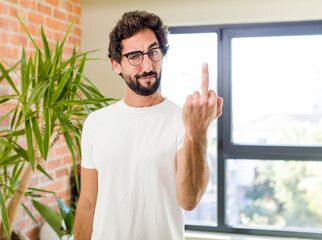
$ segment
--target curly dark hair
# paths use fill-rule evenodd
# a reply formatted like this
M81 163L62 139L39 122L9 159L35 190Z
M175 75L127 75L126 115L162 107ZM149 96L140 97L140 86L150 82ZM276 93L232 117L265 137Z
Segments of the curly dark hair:
M109 36L110 39L108 51L108 57L113 59L120 63L122 55L121 53L123 48L122 41L123 40L131 37L140 31L148 28L152 30L155 34L160 46L163 50L163 54L166 55L168 48L168 39L167 41L168 30L167 26L163 24L162 20L157 15L143 11L132 11L126 13L122 16L121 20L119 20Z

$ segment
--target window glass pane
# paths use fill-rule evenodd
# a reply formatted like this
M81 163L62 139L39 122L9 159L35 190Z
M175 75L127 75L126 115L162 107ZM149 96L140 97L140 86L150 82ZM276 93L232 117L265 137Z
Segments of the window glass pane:
M226 178L227 182L226 189L226 207L227 225L235 227L240 227L272 229L279 229L295 231L302 231L321 232L322 226L322 162L314 161L293 161L271 160L227 160L226 165L227 169Z
M277 145L322 145L322 35L304 36L261 37L243 38L232 38L232 116L233 120L232 127L232 141L236 144Z
M162 95L173 101L179 105L183 106L188 95L201 90L201 71L203 62L208 62L209 68L210 80L209 87L215 90L217 89L217 33L203 33L201 34L169 34L169 42L170 48L167 55L164 60L162 73L161 88ZM186 219L186 224L206 225L215 226L217 225L217 143L217 126L216 121L209 127L208 134L208 162L211 174L209 183L205 194L199 205L195 210L185 213Z

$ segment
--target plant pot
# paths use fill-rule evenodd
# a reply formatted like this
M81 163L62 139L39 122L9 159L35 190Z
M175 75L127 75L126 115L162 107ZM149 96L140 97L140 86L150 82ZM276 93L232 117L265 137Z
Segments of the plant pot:
M50 226L46 221L41 227L40 230L40 240L73 240L73 236L70 236L68 239L68 236L64 236L60 239L56 233Z
M56 233L50 226L46 221L41 227L40 230L40 235L39 233L40 239L41 240L60 240L60 239Z

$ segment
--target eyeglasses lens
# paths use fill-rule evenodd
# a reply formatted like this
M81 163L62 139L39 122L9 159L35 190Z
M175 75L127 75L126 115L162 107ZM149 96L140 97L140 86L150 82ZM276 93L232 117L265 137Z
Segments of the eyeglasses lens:
M128 56L128 60L131 65L138 65L142 62L144 54L147 54L150 60L154 62L158 62L159 61L163 58L163 54L161 48L155 48L150 50L146 53L143 54L141 52L137 52L129 54Z

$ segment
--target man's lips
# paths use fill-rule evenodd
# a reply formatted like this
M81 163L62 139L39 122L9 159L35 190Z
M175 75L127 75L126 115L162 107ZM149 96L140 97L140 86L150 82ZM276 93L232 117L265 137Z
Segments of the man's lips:
M140 77L139 79L145 81L150 81L156 77L153 75L151 76Z
M148 82L156 78L157 74L153 72L148 72L150 73L144 73L140 75L137 76L137 80L142 80L140 81Z

